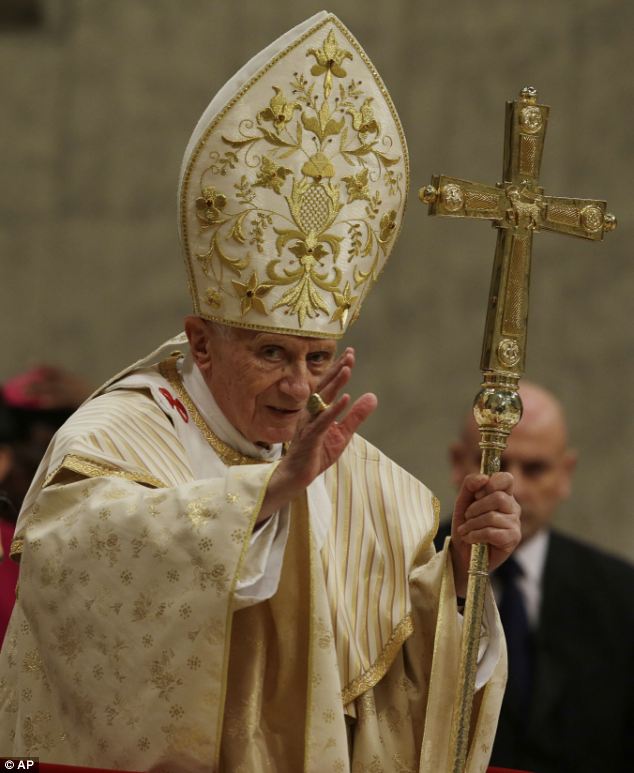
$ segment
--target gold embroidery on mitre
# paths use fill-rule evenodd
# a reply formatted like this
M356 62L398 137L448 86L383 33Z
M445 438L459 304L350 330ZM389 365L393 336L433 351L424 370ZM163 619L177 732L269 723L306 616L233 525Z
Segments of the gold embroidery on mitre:
M340 337L350 321L358 316L359 308L388 257L402 219L408 187L408 155L400 123L386 89L357 41L334 16L328 16L303 34L261 68L211 120L186 162L181 194L181 229L195 312L206 318L237 326L322 337Z

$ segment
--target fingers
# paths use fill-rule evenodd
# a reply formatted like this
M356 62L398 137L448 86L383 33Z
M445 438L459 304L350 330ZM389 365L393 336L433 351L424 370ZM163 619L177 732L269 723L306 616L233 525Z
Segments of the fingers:
M340 429L350 436L355 433L357 429L374 411L378 404L378 398L372 393L366 393L357 399L344 419L340 424Z
M469 543L485 542L500 547L513 541L513 532L519 528L519 513L503 513L495 511L490 511L474 519L467 520L457 528L457 534L465 541Z
M454 509L454 517L461 521L466 510L473 501L478 492L485 486L489 479L486 475L477 473L466 475L461 485L456 501Z
M340 441L345 445L356 431L360 424L368 418L378 405L378 401L375 395L371 393L366 393L356 400L345 417L339 424L335 421L344 412L350 401L350 396L345 394L326 409L312 419L302 432L302 437L312 442L319 437L325 435L331 426L335 424L340 436Z
M312 434L319 434L325 431L345 409L349 403L351 397L347 394L344 394L334 402L330 404L327 408L311 418L308 425Z
M491 511L496 511L504 513L513 513L518 505L512 495L503 491L494 491L493 493L487 494L469 504L464 514L465 519L468 520Z
M333 375L327 386L319 388L318 391L324 401L328 403L332 402L340 391L347 384L350 379L352 371L349 366L344 366Z
M321 394L325 401L329 402L333 400L338 392L348 381L355 363L354 348L348 347L342 353L324 375L318 384L317 391Z

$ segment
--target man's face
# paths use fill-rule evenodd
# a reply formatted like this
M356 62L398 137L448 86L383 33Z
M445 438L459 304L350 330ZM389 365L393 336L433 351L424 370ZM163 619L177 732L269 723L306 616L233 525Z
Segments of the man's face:
M507 447L502 457L501 470L510 472L514 478L514 495L521 507L521 519L522 541L528 540L540 529L550 524L559 503L570 494L571 478L575 463L575 454L566 448L565 428L559 416L546 414L536 417L532 413L521 420L508 439ZM478 444L479 434L475 422L466 429L463 440L452 448L454 480L459 481L466 473L479 471L480 451Z
M238 329L234 329L227 338L208 327L209 367L201 366L201 372L219 407L230 422L251 442L270 444L292 440L300 416L311 393L317 390L317 385L335 358L336 342L329 339L318 339Z

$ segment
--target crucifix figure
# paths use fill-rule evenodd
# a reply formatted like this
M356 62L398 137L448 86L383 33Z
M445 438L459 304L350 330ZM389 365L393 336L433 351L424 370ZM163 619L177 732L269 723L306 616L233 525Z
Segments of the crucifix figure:
M500 460L508 436L521 417L522 407L518 391L519 379L524 369L527 327L530 271L533 232L547 230L593 240L601 240L605 232L616 228L616 217L606 212L606 202L545 195L538 182L549 111L549 106L538 104L536 89L526 86L515 101L507 102L503 172L503 182L492 186L443 175L433 176L431 184L421 189L418 196L429 206L429 214L463 218L477 218L492 221L498 232L487 310L481 361L483 382L474 402L474 414L479 427L482 453L481 471L489 475L500 470ZM485 591L488 580L488 551L484 543L472 547L461 654L459 690L455 700L452 726L451 773L464 773Z

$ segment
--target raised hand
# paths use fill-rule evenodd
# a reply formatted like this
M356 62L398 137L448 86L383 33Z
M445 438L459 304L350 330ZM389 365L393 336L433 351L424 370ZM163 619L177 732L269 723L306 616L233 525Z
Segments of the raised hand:
M350 402L349 394L338 395L350 379L355 361L354 350L348 347L328 370L318 384L318 391L322 398L329 406L316 416L311 416L306 409L299 422L288 452L279 464L271 478L258 520L263 520L299 494L321 473L338 460L358 427L377 407L377 397L371 393L364 394L355 401L341 420L336 420L344 413Z

